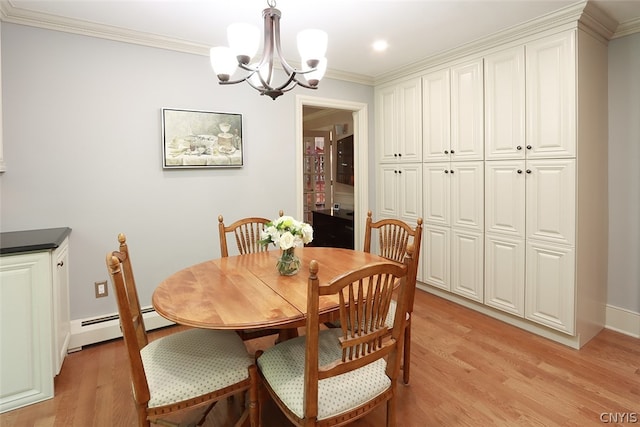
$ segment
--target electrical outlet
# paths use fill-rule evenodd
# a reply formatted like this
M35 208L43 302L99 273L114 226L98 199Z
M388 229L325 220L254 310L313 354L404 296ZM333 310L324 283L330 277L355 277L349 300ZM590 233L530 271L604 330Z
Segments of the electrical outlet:
M103 281L99 282L94 282L95 288L95 296L96 298L100 298L108 296L108 292L107 281Z

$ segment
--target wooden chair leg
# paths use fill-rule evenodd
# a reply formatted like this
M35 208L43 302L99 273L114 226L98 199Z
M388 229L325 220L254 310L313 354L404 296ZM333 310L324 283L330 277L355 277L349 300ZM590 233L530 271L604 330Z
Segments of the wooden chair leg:
M402 371L403 369L403 381L405 385L409 385L410 371L410 365L411 343L411 317L410 315L405 328L404 335L403 364Z

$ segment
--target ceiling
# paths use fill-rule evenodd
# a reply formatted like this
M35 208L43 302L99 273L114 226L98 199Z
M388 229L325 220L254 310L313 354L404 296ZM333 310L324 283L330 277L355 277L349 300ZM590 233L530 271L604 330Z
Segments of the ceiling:
M318 0L278 0L276 7L282 11L281 23L282 45L285 57L294 64L299 61L294 36L304 28L320 28L329 33L328 74L356 76L364 81L373 81L380 76L429 57L576 4L574 0ZM226 26L234 22L247 22L262 27L262 10L268 6L266 0L49 0L42 1L21 0L0 0L0 17L4 21L163 47L206 55L210 46L226 45ZM621 35L640 31L640 0L597 0L592 2L619 24L611 31ZM373 52L371 45L379 37L389 42L388 51L381 53Z

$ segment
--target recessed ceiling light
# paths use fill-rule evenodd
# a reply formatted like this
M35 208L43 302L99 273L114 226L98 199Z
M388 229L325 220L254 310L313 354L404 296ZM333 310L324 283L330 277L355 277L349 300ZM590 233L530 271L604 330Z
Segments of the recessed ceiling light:
M380 52L384 51L388 48L388 44L386 40L378 40L373 43L373 49L378 52Z

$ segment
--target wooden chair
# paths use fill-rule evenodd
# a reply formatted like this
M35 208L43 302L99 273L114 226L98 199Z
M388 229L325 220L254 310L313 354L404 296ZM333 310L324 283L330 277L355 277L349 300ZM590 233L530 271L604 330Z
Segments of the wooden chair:
M234 222L228 226L224 226L224 219L222 215L218 215L218 222L221 256L224 257L229 257L227 239L227 233L234 233L238 251L241 255L263 251L266 251L268 248L259 244L260 237L265 224L273 220L260 217L250 217L241 219ZM281 209L278 216L283 217L283 211Z
M137 412L138 426L150 426L150 423L168 425L180 425L172 422L176 416L183 417L183 411L199 408L204 411L199 417L198 425L202 424L216 401L249 391L249 403L236 425L242 425L249 416L251 427L258 427L258 376L256 367L242 340L232 331L193 329L178 332L149 342L142 317L136 286L125 236L119 233L120 250L108 253L106 257L107 268L112 281L118 306L121 328L129 359L133 396Z
M416 227L413 228L405 222L395 219L384 219L374 222L370 210L367 214L365 231L364 252L371 252L373 230L377 230L379 255L397 262L402 262L406 251L409 244L413 245L414 249L413 261L415 265L413 277L409 277L408 298L406 317L407 317L404 341L404 359L402 367L403 373L403 382L408 385L410 377L411 331L411 317L414 303L417 273L420 253L423 222L422 218L418 218ZM391 315L388 322L392 325L394 320ZM393 309L389 312L394 313Z
M268 250L268 248L259 244L260 237L265 224L273 220L260 217L249 217L238 220L225 227L223 215L218 215L218 223L221 257L229 257L228 249L227 234L233 234L235 238L236 244L240 255ZM243 340L248 340L270 335L279 334L281 330L269 329L261 329L259 330L240 330L236 331ZM281 209L278 216L282 217L284 213Z
M318 277L319 265L311 260L308 286L306 335L277 344L263 352L256 352L257 363L263 386L286 416L297 426L330 426L343 425L362 417L386 401L387 407L387 427L395 426L396 411L395 388L399 374L407 298L408 278L413 274L412 248L408 247L404 265L389 261L370 264L337 277L326 284L320 284ZM341 327L320 330L319 313L319 300L330 296L339 300L339 314ZM393 326L389 327L386 322L396 284L399 292Z

